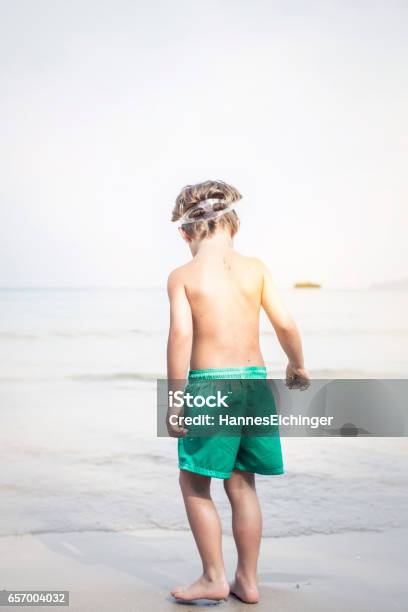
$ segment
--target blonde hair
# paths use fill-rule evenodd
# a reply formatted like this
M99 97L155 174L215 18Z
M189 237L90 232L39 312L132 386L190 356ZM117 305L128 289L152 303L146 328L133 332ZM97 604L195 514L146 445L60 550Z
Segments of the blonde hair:
M216 198L223 201L213 205L214 211L222 210L242 198L241 194L233 187L221 181L210 181L185 186L178 195L172 213L171 221L176 221L182 217L188 210L201 201L211 198ZM239 229L239 220L238 216L234 210L228 212L216 219L212 219L205 221L200 221L200 216L204 216L204 210L198 207L190 216L197 219L197 221L183 225L183 229L190 237L202 239L212 236L218 228L224 228L228 229L232 238Z

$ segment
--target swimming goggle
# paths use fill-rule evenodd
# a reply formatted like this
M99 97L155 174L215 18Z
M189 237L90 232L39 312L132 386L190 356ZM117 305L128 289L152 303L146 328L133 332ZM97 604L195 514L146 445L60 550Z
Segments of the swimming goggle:
M192 223L196 223L216 219L234 210L237 203L237 201L230 204L225 208L218 210L214 210L214 205L219 204L225 204L224 200L216 198L209 198L195 204L189 209L182 216L178 221L178 227ZM199 217L191 217L198 209L201 213Z

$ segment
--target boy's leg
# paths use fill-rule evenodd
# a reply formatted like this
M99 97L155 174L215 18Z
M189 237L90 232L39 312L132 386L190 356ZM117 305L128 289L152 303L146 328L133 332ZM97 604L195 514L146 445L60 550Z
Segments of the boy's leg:
M210 488L211 478L190 472L180 470L180 484L189 521L203 564L203 575L195 582L187 587L177 587L170 593L178 599L188 601L202 598L220 600L226 598L229 592L229 586L226 578L222 554L221 537L221 526L219 516L210 494Z
M257 584L257 564L260 546L262 529L262 520L259 502L256 491L254 474L236 470L232 474L230 479L224 481L225 489L232 507L232 522L233 532L238 554L238 563L234 582L231 586L231 592L247 603L254 603L258 601L259 595Z

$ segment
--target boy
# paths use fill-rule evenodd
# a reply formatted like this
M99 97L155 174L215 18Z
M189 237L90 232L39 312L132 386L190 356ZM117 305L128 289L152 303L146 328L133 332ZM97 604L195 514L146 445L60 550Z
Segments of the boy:
M189 380L267 378L259 343L259 315L261 306L265 311L289 360L286 373L289 385L298 382L306 385L309 378L304 366L300 336L295 324L280 300L267 268L258 259L242 256L233 249L233 238L239 227L239 220L234 208L241 196L236 189L220 181L209 181L185 187L177 198L171 221L179 221L180 233L189 246L193 259L170 274L168 281L168 292L170 303L170 326L167 357L169 381L182 381L190 366ZM194 444L189 443L187 429L182 425L168 424L169 434L178 438L180 484L189 521L203 564L203 575L190 586L173 588L172 594L177 600L190 601L203 598L214 600L225 599L230 592L247 603L256 603L259 598L256 574L261 535L261 513L255 487L255 474L282 474L283 470L279 437L235 438L233 443L223 445L211 438L196 439ZM238 562L234 581L230 587L225 574L222 554L220 520L210 494L211 477L223 478L226 492L232 507L232 527L238 555Z

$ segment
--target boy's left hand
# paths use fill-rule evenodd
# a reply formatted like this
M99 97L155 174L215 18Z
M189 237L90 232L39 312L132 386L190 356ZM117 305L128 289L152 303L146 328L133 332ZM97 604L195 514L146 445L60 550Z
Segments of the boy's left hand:
M294 389L305 390L309 388L310 384L310 376L305 368L298 368L293 366L289 363L286 370L286 386L290 389Z

